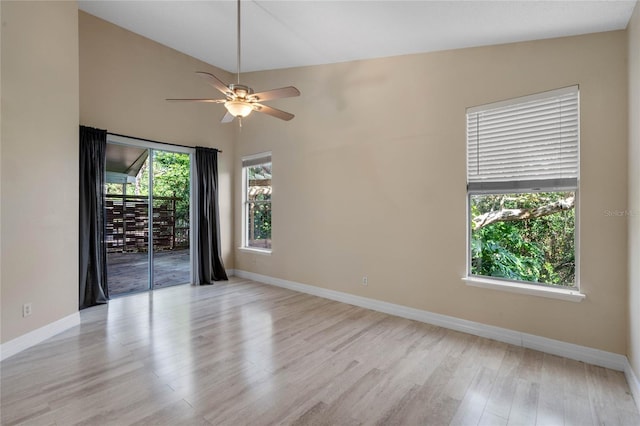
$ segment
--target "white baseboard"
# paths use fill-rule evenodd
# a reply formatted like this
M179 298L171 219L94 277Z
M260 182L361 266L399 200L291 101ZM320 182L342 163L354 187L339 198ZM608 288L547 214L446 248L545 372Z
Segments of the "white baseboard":
M631 366L627 360L625 370L624 370L626 378L630 388L632 394L637 406L638 406L640 410L640 381Z
M236 269L233 275L240 277L345 303L357 306L458 331L556 355L619 371L626 371L628 363L626 356L583 346L503 328L497 327L400 305L313 286Z
M77 312L68 316L27 333L12 340L6 342L0 345L0 361L8 358L37 344L60 333L80 324L80 314Z

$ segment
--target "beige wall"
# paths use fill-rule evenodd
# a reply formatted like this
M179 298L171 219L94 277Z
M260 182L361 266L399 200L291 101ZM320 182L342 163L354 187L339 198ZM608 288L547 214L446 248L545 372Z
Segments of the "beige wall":
M80 58L80 124L106 129L110 132L143 138L192 146L206 146L220 148L223 152L219 157L219 194L223 258L226 268L233 268L233 234L232 175L235 145L233 141L238 128L232 124L223 125L218 122L225 112L222 105L174 103L166 102L164 98L218 97L219 93L198 77L194 71L209 71L225 81L231 81L231 75L202 62L88 14L79 12Z
M248 74L244 80L258 90L293 84L302 90L302 97L270 103L298 115L289 123L256 114L246 121L242 131L217 124L223 112L218 106L165 103L163 98L216 95L192 73L207 69L228 80L231 75L81 12L78 20L75 2L20 3L2 2L2 142L0 159L2 249L1 272L2 343L74 312L77 306L77 127L80 123L138 137L221 148L221 201L224 262L228 266L273 276L624 354L628 338L632 363L639 371L640 337L634 326L627 334L627 311L633 324L638 323L640 293L636 261L640 241L630 240L631 309L627 302L627 219L607 216L603 211L627 209L627 71L637 76L638 10L629 32L630 62L627 70L627 34L621 31L576 37ZM465 145L464 117L465 107L580 83L582 106L582 173L580 214L581 286L588 298L580 304L468 287L460 280L465 270ZM234 251L234 241L240 241L240 222L232 219L240 213L240 156L272 149L274 168L273 255L263 256ZM637 210L638 155L631 160L630 209ZM632 154L639 149L637 121L630 126ZM19 312L24 302L33 302L34 315L23 320ZM632 80L631 114L638 110L638 87ZM369 286L359 285L362 275L369 276ZM631 217L631 232L638 227L637 218ZM80 58L78 78L78 27Z
M624 210L627 197L627 93L626 32L620 31L575 37L247 74L244 81L259 90L291 84L299 87L303 96L271 103L298 115L288 123L257 114L246 121L239 138L235 164L243 155L273 150L273 254L266 256L236 251L235 268L552 338L622 354L626 353L627 318L626 219L606 216L604 210ZM580 219L581 287L587 297L581 304L465 286L461 279L465 273L465 107L576 84L581 86L581 155L582 167ZM239 217L241 196L240 167L236 168L235 205ZM235 239L241 241L241 222L236 220ZM368 275L368 287L360 284L363 275Z
M630 213L629 220L629 338L628 356L636 375L640 375L640 117L640 7L637 3L628 30L629 122L629 190L628 194L629 198L627 208Z
M2 1L1 53L2 57L1 83L2 99L1 194L1 343L75 313L78 306L78 49L77 8L76 2L14 2ZM33 304L33 315L22 319L22 305L29 302Z

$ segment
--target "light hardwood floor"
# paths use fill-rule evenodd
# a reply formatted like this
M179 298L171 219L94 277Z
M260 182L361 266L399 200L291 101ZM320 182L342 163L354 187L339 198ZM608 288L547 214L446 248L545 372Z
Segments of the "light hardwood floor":
M383 425L640 425L640 417L622 373L336 302L236 278L210 287L179 286L112 300L109 305L82 311L82 324L1 363L1 424L58 425L82 424L93 425L265 425L269 424L336 425L378 424Z

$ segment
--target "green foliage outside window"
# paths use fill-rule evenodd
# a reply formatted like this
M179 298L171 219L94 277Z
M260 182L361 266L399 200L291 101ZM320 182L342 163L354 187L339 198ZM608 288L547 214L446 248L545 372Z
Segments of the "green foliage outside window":
M188 226L189 222L190 167L189 154L160 151L154 151L153 165L154 183L154 196L161 197L176 197L176 226ZM146 196L150 193L148 182L149 172L148 159L140 169L134 183L127 184L126 194ZM122 184L116 183L106 183L106 194L122 194Z
M572 192L534 193L477 195L471 195L471 274L477 275L561 286L575 286L575 208L565 200L573 200L576 195ZM512 216L510 220L501 220L485 225L478 219L488 214L507 211L523 214L525 218ZM554 211L550 207L564 202L572 207L562 210ZM532 217L539 213L541 216L527 218L524 212L530 212Z
M247 197L249 221L248 226L248 245L254 247L270 248L271 242L271 189L272 167L271 163L265 163L246 168L248 189Z
M153 168L154 180L154 196L171 197L177 197L176 206L176 223L180 226L188 226L189 220L190 169L190 159L188 154L162 151L154 151L154 161ZM143 179L146 187L148 181ZM148 177L148 168L145 173ZM146 190L148 194L148 186Z

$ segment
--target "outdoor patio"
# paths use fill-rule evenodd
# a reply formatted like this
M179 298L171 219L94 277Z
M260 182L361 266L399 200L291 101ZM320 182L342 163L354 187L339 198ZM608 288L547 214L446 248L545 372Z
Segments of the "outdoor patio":
M107 278L110 296L115 296L148 290L148 252L133 252L131 253L107 253ZM184 249L160 251L154 252L154 287L159 288L188 283L190 282L190 269L189 248Z

